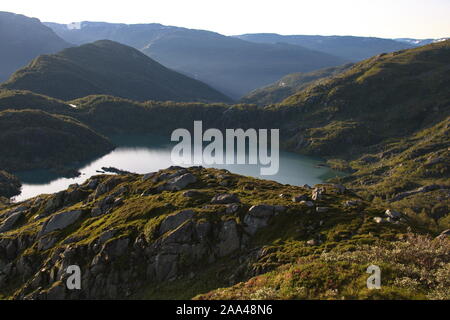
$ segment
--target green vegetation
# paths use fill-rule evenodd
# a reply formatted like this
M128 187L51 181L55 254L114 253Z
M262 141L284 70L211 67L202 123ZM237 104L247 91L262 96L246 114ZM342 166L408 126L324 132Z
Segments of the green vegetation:
M450 244L447 239L433 239L429 237L407 234L404 240L398 241L378 241L370 245L357 245L346 251L338 250L324 250L319 254L313 254L297 258L296 262L284 264L273 271L257 276L228 288L218 289L203 295L199 295L195 299L244 299L248 300L299 299L325 299L329 300L356 299L439 299L446 300L450 299L450 272L449 258ZM365 272L367 267L373 263L382 269L382 285L380 290L367 290L366 281L368 276Z
M0 198L2 197L6 198L10 198L16 195L20 194L21 183L20 182L18 178L11 174L2 170L0 170Z
M282 146L288 150L325 157L330 166L347 171L349 175L332 181L346 185L327 184L317 185L314 190L235 175L223 170L174 167L144 176L136 175L98 176L54 195L42 195L18 204L0 203L0 258L11 271L5 278L0 271L0 296L8 298L80 298L315 299L449 299L450 246L448 232L439 234L449 228L450 98L449 92L450 40L420 48L378 56L357 64L339 75L316 82L277 105L268 106L162 102L139 102L106 95L93 95L70 101L76 108L69 107L63 102L28 92L2 91L0 95L0 144L6 151L0 167L58 165L110 148L109 142L86 126L104 134L150 132L163 134L180 127L190 128L195 120L203 120L204 128L280 128ZM65 292L63 268L71 264L80 265L85 272L86 291ZM366 289L367 267L372 264L379 265L383 271L381 291ZM229 203L216 203L213 198L220 193ZM293 202L293 196L303 196L307 202ZM6 110L10 106L17 109L32 108L36 110Z
M30 91L6 90L0 90L0 111L4 111L8 109L22 110L27 109L39 110L44 111L49 113L64 114L69 114L74 112L74 108L70 106L66 103L60 100L55 99L47 96L34 93Z
M327 68L305 73L296 73L285 76L275 83L263 88L257 89L251 92L239 100L242 101L240 102L261 105L268 105L282 102L285 99L299 91L303 90L314 83L319 82L326 78L335 76L345 71L350 68L353 64L348 64L343 66Z
M345 64L348 60L336 57L331 53L325 53L308 49L304 47L282 43L254 43L219 34L211 31L190 29L156 24L122 24L91 22L83 22L81 29L70 30L64 25L52 23L48 24L58 35L70 43L79 44L89 43L93 41L107 39L128 45L141 51L168 68L193 77L219 90L234 99L238 99L252 90L272 83L287 74L294 72L307 72L323 68Z
M148 100L199 101L231 101L227 97L203 83L166 68L137 50L115 42L103 40L77 47L66 49L57 54L40 56L32 61L29 65L13 74L11 78L1 86L6 89L28 90L64 100L70 100L87 96L93 94L107 94L141 101Z
M0 112L0 142L1 148L0 167L10 171L14 171L38 168L57 168L67 164L88 159L105 153L113 148L110 142L73 118L59 115L53 115L39 110L7 110Z
M410 222L408 217L377 223L374 218L385 216L384 208L360 199L350 191L332 183L315 186L322 190L320 199L311 200L312 190L231 174L225 170L172 167L166 170L144 176L140 175L99 176L54 195L43 195L0 210L0 226L15 212L20 212L21 218L0 236L0 258L16 267L5 277L1 278L0 294L8 298L151 298L238 298L265 299L270 298L329 299L417 299L448 299L449 237L432 240L428 235L437 233ZM76 263L84 270L83 289L75 293L64 290L64 267ZM371 264L379 264L383 271L383 290L369 291L365 286L366 268ZM78 216L69 222L60 222L60 228L50 232L46 231L49 224L62 214ZM195 177L188 185L184 184L172 191L164 188L185 175ZM214 203L213 198L219 194L232 194L236 196L227 204ZM290 199L300 195L313 202L313 208ZM265 214L256 220L251 218L256 204ZM316 207L328 207L327 212L316 212ZM5 251L12 243L16 246L14 250Z

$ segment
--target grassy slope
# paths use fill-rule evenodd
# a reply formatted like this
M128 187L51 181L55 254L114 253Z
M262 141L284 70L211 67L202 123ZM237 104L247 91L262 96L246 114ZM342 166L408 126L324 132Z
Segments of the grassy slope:
M111 143L104 137L99 135L73 118L55 115L36 110L7 110L0 112L0 144L2 148L2 156L0 160L0 167L5 169L14 171L37 168L45 168L58 167L64 164L88 159L102 154L112 149Z
M345 207L344 201L358 197L350 193L340 195L331 190L319 204L331 208L330 212L320 215L280 197L279 193L296 194L308 193L305 189L231 175L226 185L220 183L223 178L211 178L207 173L200 173L200 183L194 186L208 195L192 202L176 192L140 197L142 191L155 186L131 175L123 183L133 191L125 195L125 205L107 217L99 218L86 216L81 225L56 235L59 247L69 234L80 236L79 244L89 245L98 235L100 230L119 229L119 234L134 237L147 227L151 232L159 223L158 217L183 208L195 208L203 212L213 193L228 191L238 193L246 207L259 203L281 204L289 207L288 211L275 217L269 226L252 238L250 248L259 248L263 254L237 272L236 255L224 258L206 266L200 263L205 272L197 273L198 264L188 266L177 281L162 285L153 283L135 296L150 298L218 298L415 298L449 299L448 240L434 240L417 234L436 235L442 230L450 227L448 212L448 188L420 193L393 201L399 193L432 184L448 185L449 142L448 127L448 71L449 41L426 47L374 58L361 63L340 76L308 88L285 101L285 105L262 108L240 106L158 103L141 103L105 96L93 96L75 101L78 106L76 117L103 131L136 129L142 131L190 125L194 119L204 119L208 125L278 126L282 128L285 146L295 151L341 158L330 163L355 170L353 175L342 180L365 199L356 207ZM365 286L365 268L374 262L384 269L382 291L366 291ZM374 222L373 218L383 216L384 208L399 208L405 215L403 221L397 224ZM38 225L30 220L31 214L16 232L36 233ZM114 119L125 114L134 116L119 124ZM44 257L52 252L36 253L32 246L30 256ZM240 224L245 210L234 216ZM205 215L205 219L214 218L214 210ZM312 239L319 241L314 245L307 245L306 241ZM68 204L75 209L83 204L77 202ZM33 213L43 210L40 201ZM230 288L207 293L220 287ZM86 210L94 205L88 201ZM209 170L213 177L217 171Z
M450 93L448 89L450 82L449 72L450 64L450 41L445 41L427 46L379 56L367 60L357 64L349 70L329 80L310 87L286 99L282 104L298 108L302 124L309 129L315 128L322 131L321 137L327 134L326 126L355 120L360 127L380 138L387 138L404 136L437 123L449 116ZM313 152L326 155L327 151L315 148ZM345 144L341 142L339 146L344 154L347 150ZM348 147L355 144L347 143Z
M266 105L278 103L299 91L302 90L316 82L323 80L325 78L331 77L343 72L352 66L348 63L347 65L322 69L316 71L304 73L295 73L287 75L275 83L263 88L256 89L239 100L243 103L252 103L260 105Z
M10 232L0 235L0 240L19 238L25 244L15 259L30 266L17 283L12 278L0 288L0 295L17 297L32 293L49 290L48 276L63 265L80 263L83 270L91 269L100 248L97 244L104 231L114 230L115 234L105 245L124 238L130 239L128 249L119 258L112 255L108 258L106 275L118 271L121 277L130 268L137 270L130 283L136 280L141 289L133 292L133 298L190 298L202 294L199 298L336 298L408 298L449 299L447 271L449 260L449 239L434 240L418 235L430 232L406 218L397 223L376 223L373 218L384 216L384 208L362 200L354 207L345 206L346 201L359 199L349 191L342 193L332 185L321 185L325 190L324 196L314 204L331 208L325 213L318 213L302 204L292 202L289 196L298 195L311 196L311 190L235 175L222 170L192 168L188 170L198 178L197 182L188 189L200 192L193 199L183 196L184 191L155 191L161 183L136 175L95 177L99 182L111 185L106 193L94 197L95 191L87 184L66 190L63 203L55 207L57 195L40 196L19 205L28 207L23 218ZM180 256L176 281L160 282L146 275L148 254L145 248L150 248L172 234L159 234L161 221L170 214L189 208L197 212L191 221L195 224L207 222L215 224L230 220L237 221L239 234L245 235L243 218L251 205L263 204L284 205L287 210L274 216L267 227L261 229L240 248L218 259ZM78 209L83 211L81 218L72 226L48 235L54 242L48 249L38 250L41 239L37 235L42 227L42 222L51 218L54 214ZM365 270L371 263L379 263L383 270L383 290L370 292L364 287L367 276ZM242 203L237 213L225 213L225 205L210 205L210 198L223 191L238 195ZM100 216L93 216L90 211L107 197L122 199L108 213ZM213 233L203 240L213 247L217 246L217 234ZM184 236L179 244L198 245ZM245 282L229 289L209 292L222 287L232 286L241 281ZM178 170L170 169L159 172L158 176ZM137 250L137 243L144 244L144 251ZM119 282L119 292L128 285ZM313 246L306 243L311 239L317 240ZM35 220L36 215L43 215L43 220ZM0 209L0 220L5 210ZM145 190L154 190L145 195Z
M43 95L34 93L30 91L10 90L0 90L0 111L4 111L8 109L20 110L29 109L45 111L45 112L57 114L69 114L75 110L66 103L60 100Z
M28 90L65 100L83 97L92 94L109 94L141 101L146 100L202 101L230 101L227 97L203 83L166 68L135 49L110 41L103 40L78 47L66 49L57 54L40 56L34 60L26 67L18 71L2 86L8 89Z

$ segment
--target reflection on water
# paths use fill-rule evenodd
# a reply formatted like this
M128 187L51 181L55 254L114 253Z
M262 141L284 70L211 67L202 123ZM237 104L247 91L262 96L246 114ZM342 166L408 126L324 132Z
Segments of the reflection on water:
M80 184L93 175L100 174L96 171L104 167L113 167L141 174L147 173L166 168L173 165L170 156L172 144L168 143L168 139L163 137L150 135L122 135L111 138L118 147L113 151L91 162L77 166L82 175L76 178L62 178L51 172L44 170L35 170L16 173L23 181L22 193L14 200L21 201L37 195L57 192L65 189L71 184L78 183ZM320 163L319 159L304 156L288 152L280 152L280 169L277 175L271 176L261 176L259 165L214 165L213 167L224 169L243 175L263 178L277 181L284 184L299 185L307 184L312 185L322 182L327 179L342 174L325 167L316 167Z

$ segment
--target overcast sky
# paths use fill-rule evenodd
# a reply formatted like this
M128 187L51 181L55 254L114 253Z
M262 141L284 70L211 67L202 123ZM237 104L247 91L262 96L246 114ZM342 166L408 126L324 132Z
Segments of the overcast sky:
M422 38L450 37L450 0L278 0L120 0L75 0L71 1L51 0L1 0L0 11L8 11L38 18L42 21L50 22L68 23L82 21L98 21L132 23L156 23L215 31L227 35L267 32L286 34L353 35L362 36L373 36L391 38L401 37Z

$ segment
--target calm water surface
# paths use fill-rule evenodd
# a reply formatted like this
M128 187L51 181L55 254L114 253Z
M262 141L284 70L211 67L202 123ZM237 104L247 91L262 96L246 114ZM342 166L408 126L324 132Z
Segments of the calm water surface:
M137 173L142 174L164 169L172 165L170 155L173 144L169 143L167 138L150 135L121 135L112 137L112 141L118 146L115 150L88 163L79 164L76 168L81 172L81 176L74 178L63 178L49 171L43 170L35 170L15 173L23 181L22 194L16 197L14 201L21 201L42 194L54 193L65 189L71 184L77 183L81 184L90 177L97 174L102 167L112 167ZM316 167L321 163L320 159L300 155L293 153L280 151L280 168L278 174L273 176L261 176L259 165L220 165L208 166L222 169L226 169L234 173L277 181L284 184L299 185L309 184L313 185L335 176L342 176L342 174L325 167Z

